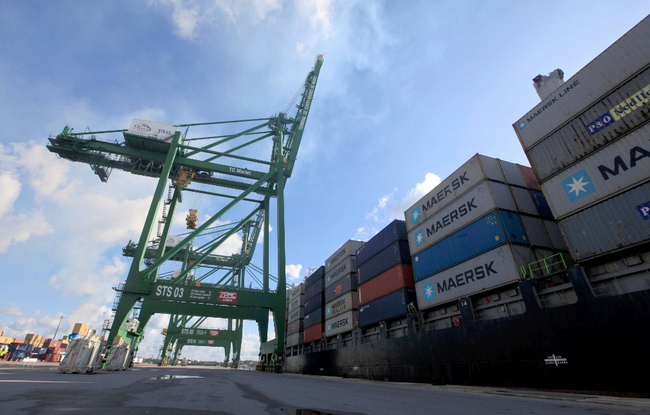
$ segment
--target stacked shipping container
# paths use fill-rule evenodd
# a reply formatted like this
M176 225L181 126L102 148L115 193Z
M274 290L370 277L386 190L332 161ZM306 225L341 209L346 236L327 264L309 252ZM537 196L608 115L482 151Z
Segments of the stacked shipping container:
M366 243L357 253L357 260L359 283L359 327L367 327L382 321L387 321L405 316L408 312L408 307L411 303L413 312L417 308L415 303L413 271L407 237L405 221L395 220L383 229Z
M405 213L409 245L412 253L418 303L422 309L517 281L522 277L521 267L566 250L556 223L550 216L548 206L530 168L477 154L409 209Z
M324 323L323 307L324 295L325 267L321 266L305 280L306 289L309 293L309 297L305 301L304 341L305 343L321 339L323 331Z
M365 245L363 241L349 240L326 260L325 299L325 336L332 336L350 331L357 326L358 313L357 286L358 286L356 252Z
M285 340L287 346L294 346L302 343L302 334L304 313L305 295L305 282L297 285L287 292L287 308L286 317L287 315Z
M647 57L650 53L650 16L646 18L587 65L513 125L528 158L536 173L574 259L580 262L593 262L613 252L634 249L648 252L641 247L650 240L650 108L650 70Z

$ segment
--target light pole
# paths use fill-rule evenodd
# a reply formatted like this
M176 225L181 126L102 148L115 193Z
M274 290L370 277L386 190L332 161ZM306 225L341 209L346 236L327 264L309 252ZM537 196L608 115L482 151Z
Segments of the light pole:
M60 318L60 320L54 335L53 340L56 340L56 336L60 327L60 325L64 317L64 316L63 314Z

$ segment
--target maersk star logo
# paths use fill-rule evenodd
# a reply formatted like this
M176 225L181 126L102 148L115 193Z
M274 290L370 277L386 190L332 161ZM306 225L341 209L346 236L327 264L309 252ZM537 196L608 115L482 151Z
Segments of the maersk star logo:
M435 295L433 283L428 283L424 285L423 290L425 297L426 300L433 300L435 297Z
M520 130L524 129L526 126L526 124L523 120L520 124L519 122L519 126L518 124Z
M424 234L423 230L418 230L414 235L414 239L416 246L417 247L418 247L424 243Z
M585 170L583 169L561 181L562 187L566 194L569 201L574 202L596 191L595 187L591 179Z
M418 222L420 220L421 216L420 210L419 207L417 207L413 209L411 213L412 223L414 224Z

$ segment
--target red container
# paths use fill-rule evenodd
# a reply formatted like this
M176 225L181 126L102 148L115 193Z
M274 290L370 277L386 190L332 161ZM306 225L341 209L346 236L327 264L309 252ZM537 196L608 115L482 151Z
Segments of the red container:
M324 330L324 323L320 323L308 328L304 330L304 343L315 341L322 339Z
M43 347L50 348L60 348L61 346L61 342L59 341L54 340L50 339L47 339L44 343Z
M410 287L414 287L414 278L412 264L399 264L364 283L358 286L359 306L366 304L374 300L404 288Z

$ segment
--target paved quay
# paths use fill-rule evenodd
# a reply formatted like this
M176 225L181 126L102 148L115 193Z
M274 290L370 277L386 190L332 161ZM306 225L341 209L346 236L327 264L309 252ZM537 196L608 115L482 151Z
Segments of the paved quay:
M383 382L290 374L278 374L200 366L166 367L139 365L130 370L117 372L99 371L93 374L59 374L56 364L38 363L31 367L24 367L22 363L0 362L0 414L90 413L97 414L275 414L342 414L423 414L427 413L450 414L604 414L613 415L650 413L650 399L628 398L501 388L492 388Z

